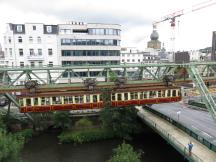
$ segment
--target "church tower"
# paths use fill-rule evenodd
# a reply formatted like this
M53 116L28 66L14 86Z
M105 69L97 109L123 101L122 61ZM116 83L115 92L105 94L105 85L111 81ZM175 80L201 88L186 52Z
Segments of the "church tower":
M153 29L153 31L150 37L151 40L149 41L147 47L150 48L157 49L161 49L161 42L158 40L159 36L158 31L157 33L156 29Z

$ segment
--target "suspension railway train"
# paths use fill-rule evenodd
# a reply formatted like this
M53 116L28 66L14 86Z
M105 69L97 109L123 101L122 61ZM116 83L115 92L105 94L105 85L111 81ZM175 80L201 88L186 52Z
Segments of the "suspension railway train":
M32 112L45 112L61 110L71 110L94 109L98 109L103 108L105 104L103 100L103 95L101 91L95 91L89 92L84 91L80 92L69 92L43 93L31 96L27 95L21 95L17 97L21 106L19 111L23 113ZM150 87L143 89L139 89L139 88L131 90L129 89L124 89L116 91L109 93L110 97L109 98L109 102L111 107L117 107L135 105L155 104L160 103L172 102L176 102L181 100L181 91L179 87L167 87Z

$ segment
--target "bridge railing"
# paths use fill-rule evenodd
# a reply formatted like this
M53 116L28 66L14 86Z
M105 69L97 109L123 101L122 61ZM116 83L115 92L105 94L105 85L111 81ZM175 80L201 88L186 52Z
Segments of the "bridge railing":
M138 112L138 116L142 117L140 118L144 120L148 119L146 123L157 132L171 145L187 159L188 161L192 162L196 161L194 162L204 162L203 160L198 157L195 153L191 152L191 154L189 154L189 152L188 148L181 143L174 137L171 134L167 133L167 131L160 126L156 124L153 120L149 119L149 118L147 119L145 115L140 112Z

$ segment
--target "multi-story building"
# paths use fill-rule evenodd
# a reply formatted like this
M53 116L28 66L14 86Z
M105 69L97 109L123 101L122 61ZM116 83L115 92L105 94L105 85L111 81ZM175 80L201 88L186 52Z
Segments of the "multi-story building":
M5 60L7 66L33 66L31 67L48 65L50 66L57 65L61 65L65 66L70 65L83 65L120 64L120 43L121 39L120 32L120 25L116 24L82 23L84 22L72 22L67 24L47 25L40 23L36 23L14 24L11 23L7 24L7 29L4 35ZM81 75L87 77L87 73L83 72L80 72ZM65 73L64 77L69 77L68 74L70 73Z
M89 24L73 22L70 24L58 24L59 30L58 40L59 52L61 55L61 65L87 65L91 64L95 65L108 64L120 64L120 48L121 50L120 43L121 39L120 34L120 25L114 24Z
M140 51L133 47L128 47L126 48L122 48L121 53L121 63L124 64L124 63L129 64L137 64L154 63L158 63L159 61L159 59L158 52L153 49L147 49L144 51ZM151 75L147 72L145 71L144 73L145 79L150 79L151 77ZM156 68L154 67L149 67L150 72L154 73L156 70ZM131 73L133 73L134 70L137 71L134 69L131 69Z
M216 60L216 31L213 31L212 38L212 47L211 60L214 61Z
M40 23L12 24L11 23L7 25L7 30L4 36L5 58L7 62L8 66L23 66L30 65L28 66L47 65L75 65L92 64L96 65L103 64L120 64L120 43L121 39L120 34L120 25L114 24L88 24L81 22L73 22L68 24L48 25Z
M17 24L13 24L9 23L8 25L7 23L7 30L4 36L5 59L6 62L8 66L33 66L31 67L37 66L50 65L52 66L53 64L58 65L59 63L57 46L57 42L58 26L56 25L45 25L41 23L35 23Z

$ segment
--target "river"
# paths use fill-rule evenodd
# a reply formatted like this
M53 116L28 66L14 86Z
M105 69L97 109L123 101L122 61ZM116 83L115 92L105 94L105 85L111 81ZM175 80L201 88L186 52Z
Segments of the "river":
M33 138L30 142L26 144L22 153L22 159L26 162L104 162L110 158L112 154L112 149L117 147L123 140L108 140L76 145L72 144L58 144L58 140L56 134L48 133L44 133ZM158 135L146 126L145 131L141 134L137 136L133 140L129 142L138 151L142 151L142 162L183 162L184 158L176 151L165 141Z

